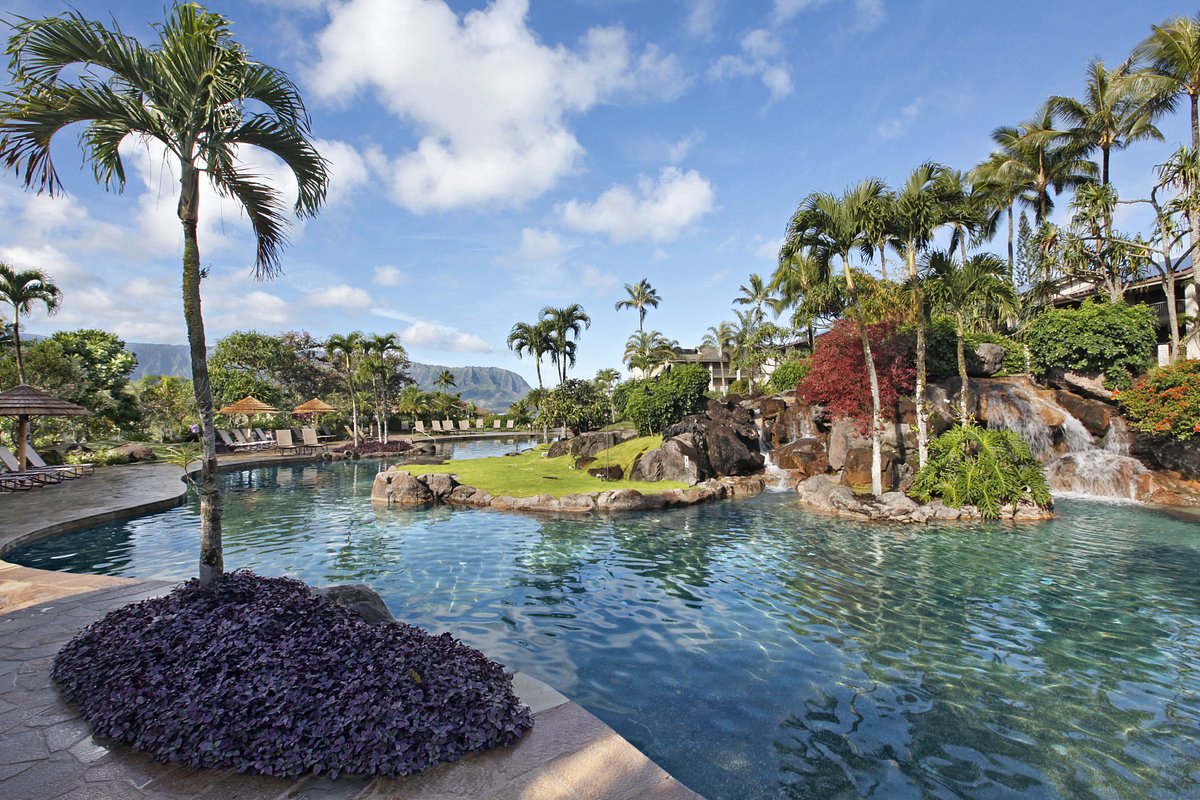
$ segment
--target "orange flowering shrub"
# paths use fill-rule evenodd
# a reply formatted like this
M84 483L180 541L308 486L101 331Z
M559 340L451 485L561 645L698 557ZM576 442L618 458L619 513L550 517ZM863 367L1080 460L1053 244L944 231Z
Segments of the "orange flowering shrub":
M1188 440L1200 432L1200 360L1190 360L1152 370L1123 392L1114 392L1114 396L1121 404L1134 427L1140 431L1169 436L1181 440Z

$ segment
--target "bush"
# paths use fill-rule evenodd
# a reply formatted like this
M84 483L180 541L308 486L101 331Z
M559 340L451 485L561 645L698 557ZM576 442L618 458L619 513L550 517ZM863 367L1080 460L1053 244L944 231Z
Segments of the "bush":
M932 383L958 376L956 327L951 319L940 318L933 321L927 329L926 369L928 382ZM1021 344L1002 334L985 332L976 332L965 335L966 355L969 361L975 349L983 342L997 344L1005 348L1006 353L997 376L1022 374L1026 372L1024 350Z
M610 403L608 397L594 382L575 379L569 379L554 389L547 392L541 401L538 418L541 423L552 426L563 424L574 434L593 430L606 424L609 420Z
M1088 374L1103 373L1119 385L1128 381L1128 376L1143 374L1151 358L1156 342L1156 316L1149 306L1100 303L1089 300L1076 309L1049 309L1041 313L1029 326L1027 337L1034 372L1044 374L1051 368L1067 369Z
M1126 412L1133 426L1140 431L1168 436L1185 441L1200 433L1200 361L1192 360L1153 369L1145 376L1133 383L1129 390L1113 392Z
M688 415L698 413L704 408L710 378L707 368L694 364L676 366L664 375L644 381L627 394L625 409L625 417L635 425L642 436L658 433Z
M824 405L835 415L849 417L858 421L862 430L870 430L872 406L867 369L857 322L839 319L827 333L818 338L810 372L797 387L798 396L807 403ZM911 395L914 389L915 374L912 337L893 322L882 322L868 326L868 336L879 382L883 417L888 420L894 418L900 396Z
M929 457L926 463L915 475L910 494L926 503L935 496L941 497L947 505L957 508L970 504L978 508L983 519L998 518L1001 507L1027 501L1044 508L1052 503L1042 464L1034 457L1027 442L1016 432L1005 430L995 430L969 425L952 428L929 442Z
M56 655L52 675L68 701L75 703L96 734L147 752L156 760L278 776L294 776L304 773L406 775L465 754L515 742L533 723L528 709L520 705L503 667L445 634L435 636L401 623L372 626L291 578L268 579L241 572L224 575L207 588L192 580L167 595L119 608L82 631Z
M775 392L782 392L795 389L798 383L805 379L811 370L812 366L811 356L806 358L785 362L779 365L771 374L769 382Z

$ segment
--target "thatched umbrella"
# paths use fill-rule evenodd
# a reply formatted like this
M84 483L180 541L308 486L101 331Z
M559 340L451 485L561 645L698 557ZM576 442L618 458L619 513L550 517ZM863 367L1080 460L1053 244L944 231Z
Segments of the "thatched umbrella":
M90 416L93 412L79 406L45 393L25 384L21 384L0 394L0 415L17 418L18 424L17 453L20 471L25 471L27 467L26 446L28 442L29 420L35 416Z
M312 414L314 417L314 426L319 422L319 413L326 413L335 412L337 409L326 403L318 398L314 398L294 408L292 414Z
M251 396L248 396L232 404L219 409L216 413L223 414L243 414L250 415L262 413L274 413L279 410Z

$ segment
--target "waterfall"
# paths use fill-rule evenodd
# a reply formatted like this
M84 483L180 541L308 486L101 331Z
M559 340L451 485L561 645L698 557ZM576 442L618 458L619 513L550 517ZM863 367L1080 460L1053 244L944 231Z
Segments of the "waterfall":
M765 483L765 491L772 492L791 492L794 486L789 471L781 468L775 463L766 442L767 436L760 410L755 409L754 414L754 423L758 433L758 449L764 460L763 476Z
M1072 494L1117 499L1136 500L1147 470L1140 462L1129 456L1129 437L1123 421L1114 416L1107 433L1098 443L1082 423L1067 410L1030 387L1010 382L981 387L980 403L985 404L988 428L1013 430L1025 438L1035 456L1046 464L1047 481L1056 494Z

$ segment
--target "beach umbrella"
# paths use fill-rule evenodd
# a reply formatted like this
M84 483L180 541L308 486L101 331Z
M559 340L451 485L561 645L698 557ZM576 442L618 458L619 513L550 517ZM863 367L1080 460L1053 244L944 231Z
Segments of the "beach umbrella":
M312 414L314 418L313 424L316 425L319 420L319 413L326 413L335 412L337 409L326 403L318 398L314 398L293 408L293 414Z
M14 417L18 423L17 453L20 471L25 471L27 467L26 446L28 442L29 423L31 418L37 416L89 416L93 413L85 408L60 399L27 385L22 384L0 393L0 416Z
M219 409L216 413L223 414L241 414L250 415L264 413L274 413L279 410L251 396L248 396L232 404Z

